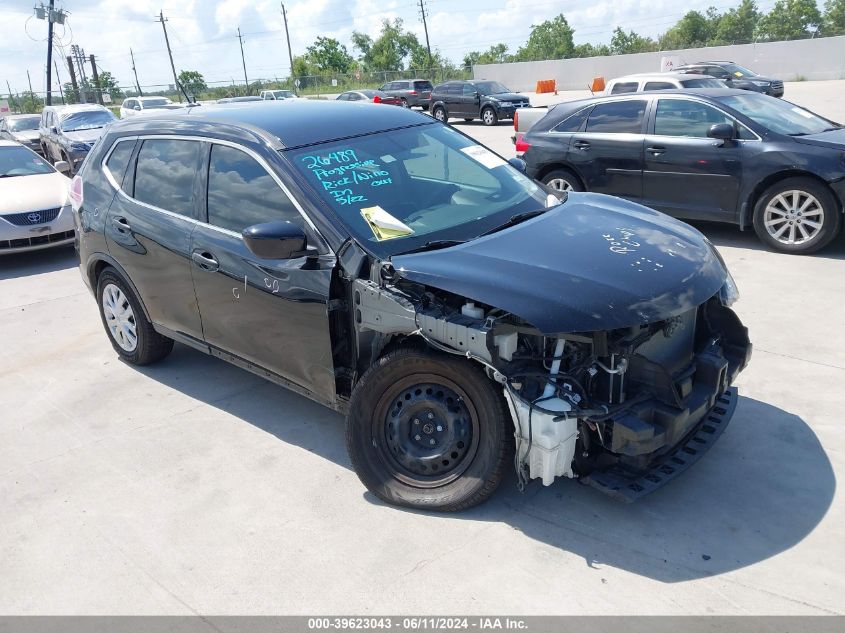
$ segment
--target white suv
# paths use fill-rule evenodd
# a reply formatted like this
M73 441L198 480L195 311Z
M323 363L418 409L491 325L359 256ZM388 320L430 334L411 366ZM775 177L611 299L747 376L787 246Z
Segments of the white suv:
M146 111L166 109L176 109L184 106L175 103L165 97L153 96L147 97L135 97L125 99L121 105L120 110L120 118L123 119L137 114L141 114Z
M263 100L280 100L293 98L297 98L297 95L293 92L289 90L267 90L261 91L259 96Z
M603 94L608 95L659 90L705 88L725 88L725 84L717 79L704 75L692 75L684 73L669 72L651 73L634 74L610 80L607 84Z

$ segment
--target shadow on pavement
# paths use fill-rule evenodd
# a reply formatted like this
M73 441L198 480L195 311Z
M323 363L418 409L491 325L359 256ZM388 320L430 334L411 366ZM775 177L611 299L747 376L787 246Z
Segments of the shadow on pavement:
M811 428L798 416L754 399L741 397L733 421L711 451L691 470L652 495L630 505L620 504L573 480L558 480L547 489L534 481L523 494L518 491L512 471L492 498L481 506L459 514L438 515L444 520L492 521L507 524L538 541L582 557L586 565L600 569L604 564L664 582L677 582L725 573L757 563L792 548L814 530L832 503L836 481L829 459ZM139 370L155 380L239 418L285 441L310 451L348 469L342 416L306 399L202 353L177 345L172 355L161 364ZM375 505L383 503L362 487L362 497ZM396 512L415 512L397 508Z
M77 266L79 262L77 254L72 244L70 245L47 249L7 255L0 255L0 280L5 280L53 272Z

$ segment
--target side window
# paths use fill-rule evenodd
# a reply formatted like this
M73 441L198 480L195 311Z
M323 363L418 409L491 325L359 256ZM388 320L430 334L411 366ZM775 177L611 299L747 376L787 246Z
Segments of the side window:
M605 103L601 103L595 106L589 116L586 128L587 133L641 133L644 114L647 101L638 99Z
M638 82L621 82L615 84L611 90L611 94L620 94L637 92L639 86Z
M136 161L134 195L135 199L162 209L191 218L195 217L193 192L195 176L199 167L202 146L200 142L187 140L150 139L143 142Z
M552 131L559 132L577 132L581 130L592 108L587 107L571 115L555 127Z
M644 91L661 90L673 89L677 87L673 84L668 82L656 81L652 81L646 83L643 89Z
M291 201L269 173L257 162L243 151L227 146L214 144L211 151L208 180L208 224L239 233L251 225L277 220L286 220L299 223L301 216Z
M719 79L725 79L730 77L729 73L720 67L712 66L704 69L705 73L711 76L715 77Z
M745 139L754 138L753 134L746 128L737 122L733 118L706 104L694 101L678 99L660 99L655 116L655 135L685 137L706 138L709 128L713 125L726 123L736 127L739 138Z
M338 96L337 100L339 100L345 101L349 100L349 95L346 93L344 93Z
M461 84L451 84L447 86L445 92L450 95L458 95L462 94L463 89Z
M399 81L401 82L396 82L395 88L393 89L401 90L405 90L409 89L409 82L407 81Z
M471 97L476 95L477 90L475 86L471 84L463 84L462 88L462 92L463 96L469 96Z
M123 188L124 177L132 155L135 145L135 140L130 141L118 141L112 150L106 162L105 167L119 188Z

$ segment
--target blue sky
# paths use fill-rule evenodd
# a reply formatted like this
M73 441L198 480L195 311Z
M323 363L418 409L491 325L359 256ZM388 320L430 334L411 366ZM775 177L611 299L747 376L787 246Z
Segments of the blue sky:
M77 44L98 57L100 67L110 70L124 87L133 83L129 47L133 47L141 86L172 83L161 26L153 17L163 8L177 69L199 70L209 82L243 79L236 27L244 33L244 50L250 79L284 77L290 72L278 0L56 0L56 5L71 12L66 28L57 27L58 42L69 53L69 44ZM576 42L607 42L617 24L654 37L664 32L688 10L714 5L721 9L735 6L739 0L691 0L681 5L667 0L653 0L648 3L633 0L595 1L589 4L576 0L426 0L431 45L459 64L467 51L483 49L502 41L514 51L527 39L531 25L563 12L574 28ZM351 50L350 36L354 29L376 35L382 19L398 17L424 41L418 3L413 0L286 0L293 52L299 55L319 34L337 38ZM30 71L35 92L45 90L46 22L32 18L33 0L0 0L0 92L6 92L6 79L17 92L27 88L26 70ZM66 68L59 66L63 82L68 80ZM767 9L774 1L764 0L757 3Z

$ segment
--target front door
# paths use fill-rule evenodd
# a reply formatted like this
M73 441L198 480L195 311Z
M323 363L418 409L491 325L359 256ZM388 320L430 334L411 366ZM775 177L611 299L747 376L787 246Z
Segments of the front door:
M735 219L743 170L742 160L743 144L737 141L724 141L710 138L706 135L712 125L728 123L736 128L738 136L748 138L753 134L729 116L712 106L696 100L677 98L659 98L650 132L645 138L645 147L643 181L643 203L680 218L731 221Z
M193 234L191 246L194 286L202 318L204 338L209 345L269 371L310 392L317 400L334 403L335 387L328 315L329 287L335 256L301 257L285 260L260 259L247 248L241 236L243 230L251 225L278 220L287 220L302 226L308 235L313 236L303 217L263 160L241 148L215 143L211 145L207 174L207 223L200 223Z
M454 114L456 117L471 118L477 118L479 115L479 106L480 98L476 87L472 84L463 84L461 94Z
M598 103L590 112L584 132L573 133L569 146L568 159L581 175L588 191L603 193L639 201L642 195L643 147L643 129L648 101L644 99L625 99Z
M123 180L122 187L110 206L105 224L106 241L111 255L121 264L138 291L152 321L176 332L201 340L202 330L191 275L190 253L191 235L196 225L199 175L204 145L201 141L151 138L142 141L136 157ZM133 143L126 141L117 144L112 153L129 150Z

